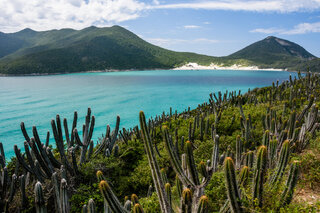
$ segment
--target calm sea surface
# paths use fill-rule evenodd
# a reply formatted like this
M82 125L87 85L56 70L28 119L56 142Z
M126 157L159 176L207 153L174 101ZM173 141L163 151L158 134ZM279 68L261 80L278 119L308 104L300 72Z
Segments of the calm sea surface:
M120 115L122 127L128 128L138 124L138 114L140 110L144 111L148 117L158 115L164 111L168 112L170 107L181 112L189 106L194 109L199 103L207 102L210 92L240 90L244 92L251 88L271 85L273 81L279 80L281 82L288 79L290 74L294 77L296 73L268 71L240 71L216 70L182 71L163 70L159 71L142 71L99 73L88 73L45 76L11 77L0 77L0 141L3 142L7 158L14 155L13 145L17 144L24 152L23 146L24 138L20 129L20 122L24 121L30 136L32 126L36 124L41 140L45 141L46 133L49 129L52 136L50 121L58 114L63 118L67 118L70 132L74 110L78 112L78 129L82 129L87 108L91 107L92 113L96 118L96 122L93 139L95 140L105 132L106 125L110 124L113 130L116 119L116 115ZM51 138L49 143L54 144L54 140Z

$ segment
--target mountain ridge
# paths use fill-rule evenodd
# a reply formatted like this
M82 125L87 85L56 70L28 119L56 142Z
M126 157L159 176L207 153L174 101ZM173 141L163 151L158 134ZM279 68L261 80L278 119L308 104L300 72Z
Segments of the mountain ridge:
M298 66L302 67L311 60L317 58L302 47L290 41L271 36L250 45L228 56L222 57L217 57L204 55L188 52L178 52L159 47L145 41L130 31L118 25L110 27L99 28L93 26L79 30L67 28L59 30L37 31L27 28L15 33L0 33L0 73L5 74L59 73L99 70L119 70L142 69L168 69L183 65L189 62L195 62L204 65L208 65L212 63L224 66L236 64L247 65L256 65L261 68L268 67L287 69L293 69Z

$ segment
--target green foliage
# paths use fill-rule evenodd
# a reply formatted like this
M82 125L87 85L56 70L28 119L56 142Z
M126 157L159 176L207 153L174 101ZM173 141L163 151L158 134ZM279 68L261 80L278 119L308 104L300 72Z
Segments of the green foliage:
M115 26L104 28L90 27L79 31L67 29L39 32L27 30L5 36L14 41L18 40L23 42L24 45L13 46L18 43L10 42L11 46L7 48L2 54L5 57L0 60L0 73L11 74L52 73L77 72L82 71L114 69L150 69L161 68L163 69L172 68L176 65L181 65L191 61L208 64L215 58L213 57L191 53L181 53L168 50L161 48L146 42L131 32L119 26Z
M209 198L209 212L217 212L224 204L227 197L225 186L225 181L224 172L217 172L213 174L212 178L209 183L205 191L205 193Z
M189 169L183 166L182 170L192 178L194 182L199 181L199 185L207 180L202 177L209 177L211 172L211 157L214 144L211 134L211 126L215 125L213 133L219 135L219 162L228 159L229 163L226 167L227 173L222 172L222 162L214 173L199 198L205 195L209 198L201 204L204 208L208 204L209 212L216 212L224 205L227 198L226 179L232 180L229 185L239 185L231 190L239 190L238 199L244 212L292 212L305 211L316 212L317 202L310 206L302 205L294 200L289 206L283 206L291 201L299 171L293 168L300 167L302 172L299 187L309 187L316 190L320 183L320 133L316 131L314 137L310 132L306 135L309 140L307 145L311 150L306 151L302 149L302 153L289 156L295 149L300 141L294 141L290 138L281 140L283 149L279 149L276 157L269 157L270 146L261 146L264 136L270 134L270 141L277 137L271 126L271 122L267 124L263 123L268 118L267 114L276 113L278 119L282 118L283 123L279 122L278 128L283 124L298 119L290 112L295 111L297 116L309 118L313 116L299 114L311 98L305 97L308 91L301 80L280 90L285 100L278 99L270 101L268 92L272 87L256 89L250 95L254 94L254 101L248 101L248 95L241 97L247 101L243 106L243 112L238 109L237 103L222 105L220 121L216 124L217 115L209 105L203 105L191 111L180 114L177 118L164 116L165 121L149 128L144 121L144 133L150 131L150 144L154 149L153 156L160 168L164 168L165 175L159 175L159 179L168 181L165 193L170 195L173 210L177 211L181 206L188 212L196 195L196 190L183 188L181 183L175 181L176 175L169 160L169 155L174 155L178 166L182 161L181 153L185 157ZM79 167L79 174L74 178L67 174L71 208L71 212L79 212L83 205L88 203L89 199L93 199L99 212L103 211L104 197L117 202L122 209L124 196L130 196L134 193L140 197L139 201L145 212L161 212L157 194L147 193L150 185L154 186L143 140L133 134L124 142L118 139L117 144L120 148L117 157L113 155L106 157L102 154L98 154ZM243 157L249 151L256 162L253 167L242 167L246 164L232 166L236 150L236 143L238 134L242 142L246 142ZM201 125L194 130L193 142L187 142L190 122L195 127L198 119L208 121L209 131L201 136L200 133ZM30 200L28 209L32 211L34 192L33 187L27 187L27 195ZM52 187L51 181L45 180L43 184L45 194L49 194ZM14 158L6 164L11 175L14 171L16 159ZM250 137L246 138L244 126L239 118L241 113L247 129L250 127ZM54 199L50 199L51 193L47 201L49 210L54 204ZM289 101L290 90L294 90L294 99ZM99 192L98 185L100 181L104 183L101 188L102 194ZM95 175L99 169L104 175L98 173L99 181ZM59 157L58 151L54 150L54 156ZM319 105L318 97L315 97L316 105ZM13 203L19 203L17 195ZM315 88L314 94L319 93L319 89ZM181 136L185 139L181 146ZM270 180L276 175L274 183ZM205 212L207 208L199 209ZM297 160L302 163L299 167ZM289 169L287 165L294 165ZM293 124L300 126L299 122ZM142 210L136 206L137 211ZM314 85L318 85L319 79ZM246 184L242 181L246 178ZM270 165L273 160L274 166ZM158 151L154 151L156 146ZM287 174L291 171L291 176Z
M93 199L97 208L98 212L101 212L103 209L103 197L100 192L98 188L98 184L96 182L95 184L89 185L85 184L81 184L77 189L77 193L73 194L73 195L70 200L71 206L71 212L75 212L73 213L79 212L79 208L80 210L83 206L83 205L87 204L90 199Z
M314 213L318 213L320 210L320 202L318 202L314 204L300 203L293 203L290 205L284 208L282 208L278 211L281 213Z
M146 212L151 213L156 213L161 212L159 203L157 194L155 192L149 197L147 197L139 199L141 206L143 206L143 210Z
M320 186L320 161L319 154L317 155L311 152L309 153L305 153L301 158L301 165L302 175L301 184L306 185L304 184L308 184L311 189L313 189L315 185L316 186Z

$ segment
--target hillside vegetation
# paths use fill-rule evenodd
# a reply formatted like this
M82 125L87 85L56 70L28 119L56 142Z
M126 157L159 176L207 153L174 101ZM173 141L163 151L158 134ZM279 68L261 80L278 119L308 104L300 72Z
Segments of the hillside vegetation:
M200 105L195 109L187 109L179 114L173 110L151 119L146 119L142 111L137 117L141 125L126 129L119 130L120 117L116 118L116 126L112 129L108 125L102 137L96 142L91 140L96 119L89 108L84 126L78 124L76 111L72 125L58 115L51 123L52 130L48 131L48 138L42 142L35 126L30 132L21 122L21 129L25 139L24 148L13 146L16 156L9 161L5 159L4 151L0 142L1 194L0 211L13 212L101 212L228 212L319 212L319 200L304 201L309 194L319 196L320 154L319 114L318 109L320 102L320 76L308 74L282 83L276 82L271 86L252 90L241 96L238 91L210 94L208 102ZM50 134L54 134L54 141L50 141ZM303 189L304 195L299 197Z
M239 59L246 59L252 62L262 68L274 67L283 69L287 69L285 68L296 70L297 65L306 63L316 58L316 57L308 52L302 47L290 41L271 36L270 36L262 40L254 43L246 47L239 51L228 56L228 58ZM301 66L300 69L305 67Z
M98 70L128 70L132 69L136 70L151 69L168 69L180 66L190 62L194 62L203 65L217 64L223 66L230 66L234 64L247 66L252 65L256 65L262 68L277 68L294 70L302 68L312 59L315 57L300 46L289 41L274 37L269 37L261 41L255 43L229 56L223 57L215 57L192 53L171 51L151 44L143 40L133 33L120 26L114 26L104 28L90 27L80 30L67 29L44 31L39 32L27 29L14 33L0 33L0 73L11 75L15 74L50 73L59 73L76 72ZM318 66L312 66L318 72Z
M179 53L161 48L146 42L131 32L119 26L115 26L108 28L101 28L91 27L79 31L68 29L42 32L38 32L27 29L9 36L10 38L23 40L23 46L15 52L0 59L0 72L8 74L47 73L79 72L80 71L114 69L152 69L159 68L165 69L184 64L191 60L201 63L209 63L212 57L190 53ZM13 52L8 49L2 49L3 54Z

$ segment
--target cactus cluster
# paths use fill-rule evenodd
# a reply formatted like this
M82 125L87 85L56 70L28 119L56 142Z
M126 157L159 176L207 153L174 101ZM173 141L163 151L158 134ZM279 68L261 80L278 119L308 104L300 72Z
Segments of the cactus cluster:
M270 87L251 90L242 95L240 91L211 93L207 103L200 104L196 110L187 109L180 113L172 110L147 120L143 111L139 115L139 126L130 129L120 128L120 116L117 117L114 131L107 125L105 134L95 144L92 138L96 119L92 115L89 107L80 135L77 127L78 115L75 111L70 133L67 120L62 121L59 115L51 123L52 132L55 142L55 151L50 144L50 132L48 131L45 141L41 141L36 127L32 127L32 138L28 133L24 123L21 123L21 129L25 139L23 153L15 144L16 165L13 173L9 175L2 143L0 143L0 212L8 212L15 195L19 192L21 209L29 207L28 191L34 196L35 212L52 211L46 207L50 199L54 198L55 212L67 213L71 211L70 197L74 192L74 183L82 179L81 166L98 156L107 157L113 155L120 160L122 152L122 147L135 141L143 143L151 173L153 185L150 186L146 195L150 197L154 190L158 197L161 212L205 213L210 211L209 202L210 197L206 196L205 191L210 181L215 181L212 177L217 172L224 171L227 199L220 212L245 212L246 205L263 210L265 203L265 194L267 190L280 188L278 210L292 201L295 189L299 176L300 162L291 160L291 153L298 153L306 149L319 127L319 113L316 101L320 99L316 89L320 82L320 77L309 74L304 77L292 78L282 83L276 82ZM96 174L103 199L104 212L144 212L143 205L139 201L138 196L134 194L124 202L120 202L108 181L100 170ZM261 117L262 133L257 136L257 127L255 115L247 112L245 107L251 105L263 104L266 108L265 114ZM200 143L211 143L210 158L198 160L195 154ZM234 112L226 127L221 127L225 110L229 107L240 111L239 118ZM81 211L90 213L97 212L97 201L89 197ZM236 129L238 135L233 144L224 144L219 135L223 136L228 131L232 132ZM170 163L169 168L161 168L158 160L167 156ZM185 125L185 132L180 132L179 125ZM301 103L308 103L304 106L298 107ZM172 191L176 188L177 196ZM163 146L166 153L161 150ZM277 186L284 183L282 187Z

